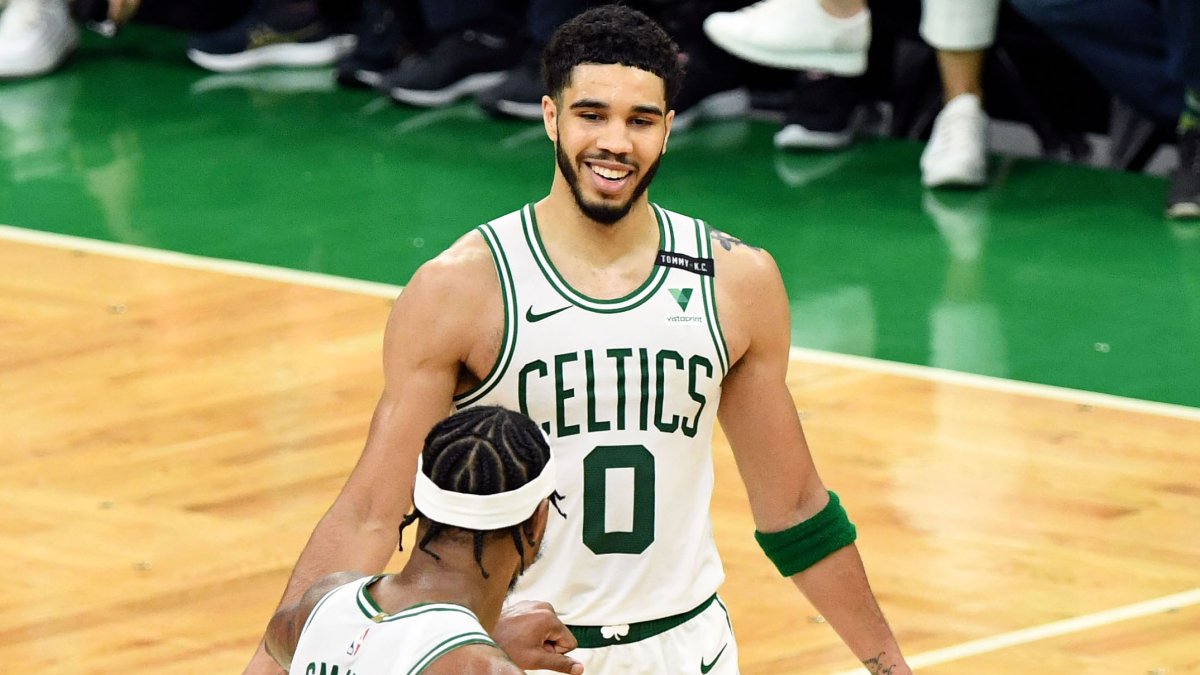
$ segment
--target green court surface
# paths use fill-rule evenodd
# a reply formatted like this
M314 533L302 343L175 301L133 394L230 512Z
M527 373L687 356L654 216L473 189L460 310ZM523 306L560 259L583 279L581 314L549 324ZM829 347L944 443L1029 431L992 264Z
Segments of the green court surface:
M1200 406L1200 227L1175 225L1161 216L1165 179L1031 160L996 157L993 184L984 192L930 193L918 185L919 143L872 139L838 154L782 154L771 148L772 123L742 121L703 125L673 137L650 197L667 208L697 216L775 254L792 298L794 345L1170 403ZM417 266L473 226L544 195L553 171L551 147L539 124L493 121L469 104L431 111L398 108L372 93L336 89L329 71L276 71L237 75L206 74L184 61L179 35L137 27L110 44L92 35L64 73L33 81L0 83L0 224L403 285Z

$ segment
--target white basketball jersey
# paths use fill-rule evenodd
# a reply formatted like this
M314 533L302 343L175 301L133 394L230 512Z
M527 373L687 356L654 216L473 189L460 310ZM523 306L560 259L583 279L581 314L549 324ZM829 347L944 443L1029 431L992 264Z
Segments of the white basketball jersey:
M494 644L473 613L461 605L438 603L417 605L394 614L385 614L372 599L367 588L379 576L354 581L334 589L324 596L314 608L303 628L288 675L418 675L440 657L456 648L470 644Z
M550 601L569 625L611 626L649 620L689 611L711 596L725 578L713 539L709 513L713 479L711 440L728 355L717 319L709 231L703 222L653 206L660 228L660 251L649 279L621 299L593 299L570 287L553 266L541 242L532 205L479 227L497 267L505 309L504 339L496 365L478 386L454 399L458 408L482 404L503 406L527 414L549 434L557 459L564 520L551 509L543 559L523 576L513 598Z

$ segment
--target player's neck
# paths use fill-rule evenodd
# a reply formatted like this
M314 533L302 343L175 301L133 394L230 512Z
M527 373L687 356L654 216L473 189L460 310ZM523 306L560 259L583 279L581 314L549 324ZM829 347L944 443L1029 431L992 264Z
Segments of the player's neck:
M473 547L442 547L438 551L440 561L418 550L399 573L386 577L376 585L375 599L383 611L393 613L416 604L434 602L455 604L467 607L475 614L485 629L490 631L498 619L516 563L515 557L495 555L485 547L484 561L490 577L484 578L474 557Z
M657 221L649 202L648 191L642 191L635 199L626 215L616 222L606 223L591 219L579 206L570 183L563 174L561 168L556 167L549 194L537 204L539 217L545 211L547 217L573 229L594 232L609 237L629 236L627 233L657 228Z
M595 221L582 212L568 188L565 195L559 190L552 190L549 195L534 205L535 217L540 237L552 252L556 244L564 246L598 264L604 264L618 260L632 253L640 256L641 252L658 250L660 234L657 218L645 195L636 200L625 216L615 223L607 224Z

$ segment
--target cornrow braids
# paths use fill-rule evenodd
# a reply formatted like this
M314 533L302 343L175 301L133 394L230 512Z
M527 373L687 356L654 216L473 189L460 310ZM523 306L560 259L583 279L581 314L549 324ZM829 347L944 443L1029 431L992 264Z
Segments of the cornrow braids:
M541 473L550 457L549 446L539 427L528 417L498 406L480 406L464 409L442 420L427 435L422 454L423 473L441 489L465 494L492 495L517 489ZM418 545L419 550L441 560L429 546L445 534L457 532L471 535L475 559L484 578L490 577L482 562L484 540L489 534L506 535L511 538L522 561L520 569L523 573L525 544L534 544L531 520L499 530L473 530L444 524L426 517L416 508L401 521L399 530L401 535L406 527L419 519L426 520L427 528ZM557 512L565 517L558 501L564 497L556 491L549 497Z

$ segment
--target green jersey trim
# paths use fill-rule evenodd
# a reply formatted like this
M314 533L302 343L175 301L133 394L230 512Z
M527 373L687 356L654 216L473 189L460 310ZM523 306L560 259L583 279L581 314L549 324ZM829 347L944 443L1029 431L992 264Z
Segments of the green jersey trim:
M728 350L721 326L716 302L715 269L713 275L702 277L701 286L708 328L716 350L722 371L722 376L727 375L730 367ZM700 257L713 259L711 235L711 229L706 222L694 218Z
M454 649L473 644L485 644L495 647L495 642L484 632L470 632L456 635L446 639L428 652L409 670L407 675L419 675L435 661Z
M413 617L428 613L441 612L449 612L463 614L477 621L477 618L472 611L465 607L448 603L419 603L392 614L384 612L368 591L368 587L384 575L379 575L362 584L356 595L357 606L365 617L377 623L389 622Z
M668 617L631 624L622 627L627 629L620 633L610 632L611 626L583 626L571 625L567 626L577 641L579 648L594 649L620 644L630 644L656 636L683 624L701 614L715 601L719 601L715 593L699 605L689 611Z
M732 632L732 625L731 618L729 614L728 610L718 595L715 599L716 602L724 612L728 627Z
M518 317L515 282L507 258L493 227L489 224L482 224L477 229L482 235L490 250L500 283L504 310L504 341L490 372L478 385L454 397L453 401L456 408L465 408L477 402L489 393L500 381L510 365L515 349L519 321Z
M532 204L528 204L521 210L521 217L527 243L535 261L548 283L568 302L589 311L601 313L615 313L635 308L649 300L663 286L669 270L663 266L655 265L645 281L636 289L623 297L612 299L593 298L574 289L561 275L554 265L545 249L537 223L535 210ZM674 251L674 230L655 205L653 209L659 228L660 250Z

